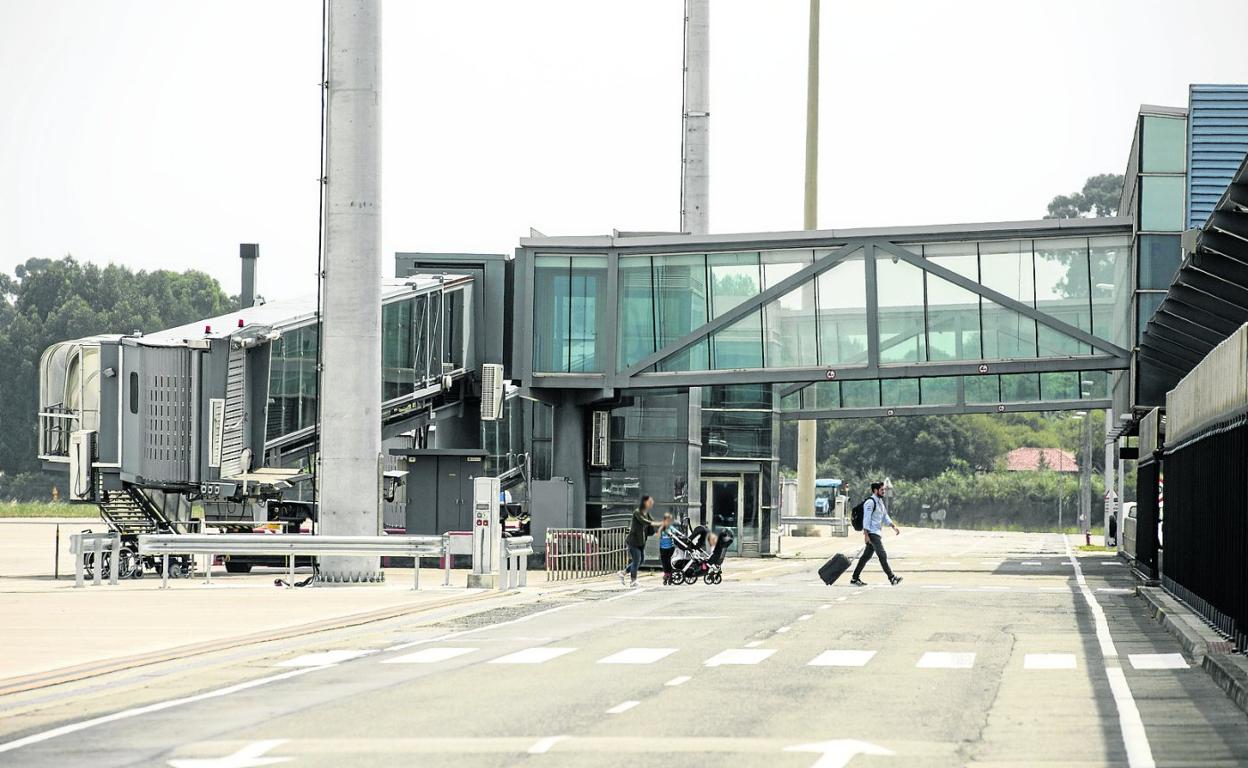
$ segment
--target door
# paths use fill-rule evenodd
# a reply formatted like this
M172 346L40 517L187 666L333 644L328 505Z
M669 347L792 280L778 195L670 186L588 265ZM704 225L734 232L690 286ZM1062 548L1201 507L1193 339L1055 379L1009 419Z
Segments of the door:
M739 552L739 545L743 505L742 482L736 478L727 479L709 478L704 482L703 497L707 509L704 517L713 531L727 530L732 533L733 543L727 548L729 552Z

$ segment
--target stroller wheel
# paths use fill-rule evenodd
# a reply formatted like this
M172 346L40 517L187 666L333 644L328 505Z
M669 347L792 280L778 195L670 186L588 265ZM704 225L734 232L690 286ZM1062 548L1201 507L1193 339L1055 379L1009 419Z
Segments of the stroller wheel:
M684 579L683 573L680 571L673 571L670 577L669 583L672 585L679 585L683 583Z
M718 572L714 574L714 581L713 583L717 585L722 583L723 578L721 573Z
M697 572L690 574L685 574L683 583L690 585L696 584L699 580Z
M703 576L703 580L706 585L712 585L716 583L714 579L715 575L714 573L708 572Z

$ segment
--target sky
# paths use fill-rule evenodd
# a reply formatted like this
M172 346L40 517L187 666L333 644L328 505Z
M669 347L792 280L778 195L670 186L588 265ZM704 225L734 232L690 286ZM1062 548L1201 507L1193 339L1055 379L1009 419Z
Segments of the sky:
M229 294L239 291L238 242L260 243L259 290L271 299L315 292L320 111L320 3L315 0L0 0L0 270L7 272L30 257L63 257L146 269L200 269L218 278ZM1123 171L1139 104L1186 106L1189 82L1248 82L1248 59L1241 50L1248 9L1244 0L944 0L823 0L819 225L824 228L1038 219L1053 195L1075 191L1092 174ZM388 271L395 251L511 252L532 226L549 236L679 228L682 0L389 0L383 4L383 247ZM801 229L807 0L711 0L710 224L712 233Z

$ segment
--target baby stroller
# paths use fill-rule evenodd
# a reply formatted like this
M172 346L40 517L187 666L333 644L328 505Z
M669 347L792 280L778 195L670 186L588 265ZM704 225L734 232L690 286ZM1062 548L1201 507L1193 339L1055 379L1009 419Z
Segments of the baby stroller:
M710 535L706 527L698 526L687 532L679 529L673 529L671 536L681 557L677 560L673 558L672 584L696 584L700 577L707 585L722 583L722 564L727 549L734 540L730 531L725 530L718 533L713 548L708 552L706 548Z

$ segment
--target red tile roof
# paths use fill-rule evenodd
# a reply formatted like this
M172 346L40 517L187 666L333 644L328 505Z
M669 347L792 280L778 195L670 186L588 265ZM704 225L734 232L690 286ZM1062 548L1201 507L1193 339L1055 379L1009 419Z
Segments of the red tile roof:
M1071 473L1079 471L1075 455L1071 452L1056 448L1040 448L1024 447L1011 450L1006 457L1006 469L1010 471L1037 471L1043 467L1054 471Z

